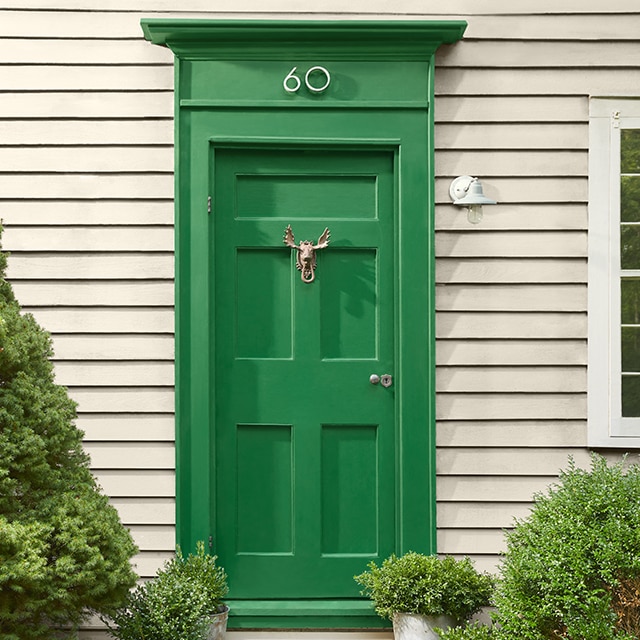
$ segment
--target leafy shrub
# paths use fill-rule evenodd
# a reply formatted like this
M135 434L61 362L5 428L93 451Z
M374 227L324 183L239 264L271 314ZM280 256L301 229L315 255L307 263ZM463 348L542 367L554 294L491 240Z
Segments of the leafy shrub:
M537 495L531 514L526 520L517 522L515 529L507 535L507 547L496 597L497 619L506 637L521 640L537 640L555 638L608 640L640 637L640 598L637 591L640 586L640 469L636 464L626 468L623 462L609 466L603 457L593 454L590 472L577 468L571 459L568 470L561 474L559 482L546 493Z
M53 637L52 626L70 626L69 636L91 610L106 611L120 604L137 579L129 560L137 551L130 535L97 485L89 469L89 460L82 448L82 433L75 427L76 407L64 388L54 383L51 339L30 314L22 314L10 284L5 280L6 256L0 252L0 626L3 640L32 640Z
M493 588L493 580L491 576L477 572L468 558L457 561L454 557L425 556L412 551L400 557L393 555L383 561L379 568L374 562L368 563L369 570L353 578L364 587L362 593L372 598L377 613L382 617L392 618L394 612L411 613L434 616L447 615L458 621L466 620L482 607L489 604Z
M467 624L462 626L454 627L444 630L437 630L441 640L496 640L498 637L493 627L481 624L476 622Z
M185 559L178 547L175 557L166 563L157 573L155 579L139 585L132 591L124 605L105 620L113 636L119 640L201 640L206 636L211 614L219 611L222 605L222 599L227 593L227 577L224 569L216 564L217 557L206 554L204 542L198 541L196 555L191 554Z

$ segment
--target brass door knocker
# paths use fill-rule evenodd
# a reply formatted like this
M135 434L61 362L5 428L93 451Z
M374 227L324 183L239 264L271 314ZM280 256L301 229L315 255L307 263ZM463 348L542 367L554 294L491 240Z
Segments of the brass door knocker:
M296 263L297 268L301 273L301 278L303 282L310 283L314 280L315 276L314 272L316 268L316 258L315 251L326 248L330 240L330 232L328 228L325 229L315 245L310 241L306 240L301 242L300 245L296 245L294 235L289 224L285 230L284 239L284 244L292 248L297 250Z

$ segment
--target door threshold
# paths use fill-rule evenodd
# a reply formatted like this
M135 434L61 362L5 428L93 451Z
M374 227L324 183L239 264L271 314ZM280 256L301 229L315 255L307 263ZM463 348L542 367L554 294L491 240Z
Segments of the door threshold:
M391 628L386 629L346 630L342 629L320 630L299 629L295 630L291 629L269 630L257 629L253 630L247 629L228 630L226 634L227 640L393 640L393 632Z
M230 609L228 627L230 631L238 629L267 630L271 629L304 630L340 629L345 630L358 629L384 629L390 626L389 622L381 618L375 613L371 601L363 599L339 599L327 600L316 599L312 600L226 600Z

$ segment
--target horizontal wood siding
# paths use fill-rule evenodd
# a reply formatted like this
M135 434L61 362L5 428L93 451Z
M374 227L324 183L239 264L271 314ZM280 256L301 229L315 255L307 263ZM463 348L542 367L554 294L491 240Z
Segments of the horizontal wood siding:
M22 304L54 334L56 374L79 403L79 420L97 475L141 546L138 571L151 576L174 548L173 309L173 63L170 52L142 41L140 17L467 19L469 25L464 41L440 48L436 58L436 231L438 540L440 552L472 556L483 569L496 566L503 543L502 530L527 514L533 494L551 483L570 455L586 464L587 208L588 99L590 95L635 95L640 87L640 10L636 0L490 0L398 1L392 7L381 0L326 1L321 12L308 0L220 0L213 11L207 0L111 0L99 11L95 0L16 0L0 12L0 188L5 248L12 252L9 274ZM462 173L481 177L487 195L500 203L487 208L481 225L469 226L463 211L449 203L450 180Z
M138 13L97 11L92 8L54 6L48 10L36 1L18 10L0 10L0 84L4 90L0 104L0 197L5 232L2 244L11 254L8 273L21 304L54 336L56 377L78 403L79 422L97 479L118 509L140 548L135 568L142 577L151 576L172 553L175 543L175 494L173 254L173 127L172 56L165 50L147 44L141 36Z

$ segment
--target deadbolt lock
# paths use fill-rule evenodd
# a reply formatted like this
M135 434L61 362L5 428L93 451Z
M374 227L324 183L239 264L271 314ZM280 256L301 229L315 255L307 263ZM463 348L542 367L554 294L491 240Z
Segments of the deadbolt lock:
M392 384L392 376L388 374L384 374L380 376L376 374L372 374L369 379L370 383L374 385L380 384L384 387L389 388Z

